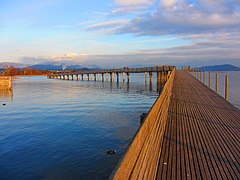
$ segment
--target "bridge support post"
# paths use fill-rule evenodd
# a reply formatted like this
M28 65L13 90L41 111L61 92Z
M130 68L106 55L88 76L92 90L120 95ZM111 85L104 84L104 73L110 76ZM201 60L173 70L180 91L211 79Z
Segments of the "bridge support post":
M122 73L122 79L124 83L125 80L125 72Z
M68 74L67 76L67 80L71 79L70 78Z
M152 91L152 72L149 72L149 91Z
M127 81L130 82L130 73L128 71L127 76Z
M94 74L94 81L96 81L96 74Z
M108 81L108 71L105 75L106 77L106 81Z
M166 74L164 70L162 73L161 71L161 81L163 85L165 84L166 80Z
M149 73L145 72L145 83L147 83L147 77L148 79L147 74Z
M78 82L79 79L78 74L76 74L76 79Z
M82 82L84 79L84 74L81 74L82 78Z
M202 83L202 71L200 71L200 80Z
M102 73L102 82L104 82L104 73Z
M160 92L161 90L161 72L157 72L157 91Z
M149 77L151 82L152 80L153 73L151 72L149 72Z
M87 79L89 82L89 74L87 74Z
M70 75L72 76L72 82L74 79L74 75Z
M111 72L111 82L114 82L114 72Z
M119 82L119 73L116 73L117 77L117 82Z
M100 73L98 73L98 81L100 81Z

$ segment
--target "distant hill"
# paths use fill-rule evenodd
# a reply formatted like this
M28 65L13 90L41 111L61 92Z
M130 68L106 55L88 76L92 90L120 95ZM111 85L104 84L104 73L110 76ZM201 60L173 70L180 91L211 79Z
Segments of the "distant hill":
M3 69L9 66L12 66L16 68L23 68L28 66L29 65L19 63L7 62L1 62L0 65L0 69Z
M196 69L199 69L203 71L240 71L240 67L235 66L228 64L224 64L222 65L218 65L208 66L204 66Z
M77 64L72 65L60 64L52 63L48 63L50 64L38 64L30 66L28 67L33 68L40 70L82 70L95 69L99 69L101 68L94 65L86 65L82 66Z
M84 65L75 64L71 62L64 63L62 62L49 62L40 64L30 65L23 64L19 63L6 62L2 62L1 64L0 62L0 70L1 70L10 66L21 69L26 69L24 68L28 67L40 70L80 70L97 69L101 69L101 67L96 65L92 65L88 64Z

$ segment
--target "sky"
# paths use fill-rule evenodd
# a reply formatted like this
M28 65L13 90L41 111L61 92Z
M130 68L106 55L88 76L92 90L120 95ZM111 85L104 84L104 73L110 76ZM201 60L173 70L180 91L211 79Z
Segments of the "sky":
M198 66L229 63L235 65L240 66L240 0L122 0L10 0L0 0L0 62L12 62L28 64L36 64L50 62L61 62L77 64L94 64L107 67L124 66L175 64Z

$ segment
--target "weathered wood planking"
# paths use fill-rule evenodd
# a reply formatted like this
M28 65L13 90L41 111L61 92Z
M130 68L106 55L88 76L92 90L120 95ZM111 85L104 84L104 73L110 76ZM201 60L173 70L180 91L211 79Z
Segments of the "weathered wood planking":
M129 148L123 160L115 173L114 179L209 179L239 179L240 175L240 110L239 110L219 95L196 79L184 71L176 71L174 70L162 93L152 108L145 122L137 134L133 142Z
M183 71L177 71L175 77L169 111L168 120L163 142L161 149L162 149L159 161L159 166L157 175L157 179L234 179L240 179L240 111L220 96L196 79Z
M153 179L156 177L158 166L158 162L161 151L161 146L165 129L167 123L168 115L168 111L172 90L173 82L175 74L175 69L174 69L169 79L165 85L163 90L157 101L156 101L154 105L141 128L139 130L134 140L128 150L120 166L116 171L114 175L114 179Z

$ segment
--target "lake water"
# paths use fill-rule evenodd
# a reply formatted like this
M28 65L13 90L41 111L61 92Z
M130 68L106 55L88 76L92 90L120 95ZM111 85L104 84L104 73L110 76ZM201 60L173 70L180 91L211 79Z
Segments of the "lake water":
M107 179L117 163L124 153L128 145L131 141L140 124L140 115L150 109L157 97L156 86L152 86L152 91L149 90L149 84L145 84L143 75L131 76L131 83L112 83L108 82L51 80L44 77L21 77L13 82L13 92L5 91L0 92L0 179ZM116 154L112 155L105 154L107 150L116 150Z

